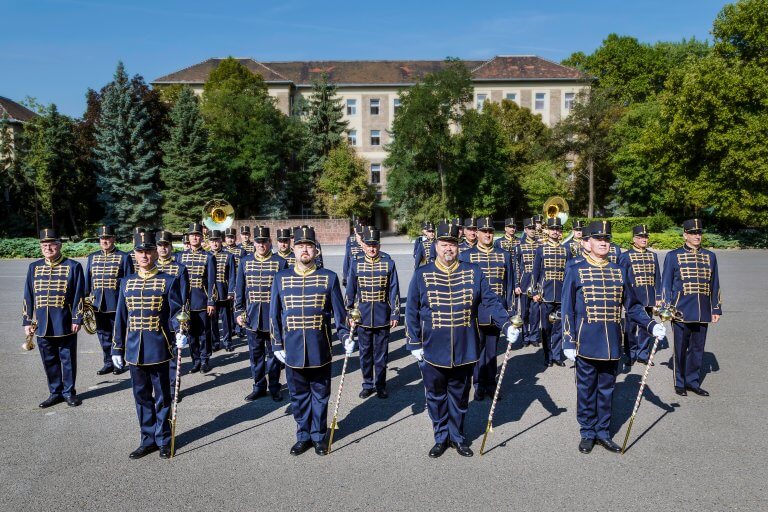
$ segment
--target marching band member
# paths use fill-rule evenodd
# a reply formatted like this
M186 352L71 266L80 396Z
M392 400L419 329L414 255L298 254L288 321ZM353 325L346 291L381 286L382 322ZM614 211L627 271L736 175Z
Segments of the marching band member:
M517 247L520 243L520 239L516 235L516 227L514 218L505 218L505 234L494 242L494 246L504 249L511 254L513 258Z
M435 234L434 225L430 222L424 222L422 230L423 236L415 241L414 246L414 258L415 268L431 263L430 256L433 250L432 247L434 243Z
M469 217L464 220L463 233L464 231L464 240L460 242L458 248L460 253L473 248L477 243L478 236L477 233L477 218Z
M521 314L524 320L523 333L523 345L539 346L540 328L540 316L539 305L532 298L536 283L533 276L533 266L538 245L535 235L535 223L533 218L527 218L523 220L524 230L524 235L517 248L516 257L517 287L515 291L520 298L522 310Z
M223 347L227 352L235 351L232 343L233 327L232 323L233 315L232 310L234 295L236 272L234 255L228 251L223 250L222 239L222 232L218 230L211 230L209 237L210 253L214 256L216 271L216 278L215 282L216 292L215 311L210 320L211 335L213 351L216 351ZM218 325L221 320L221 329Z
M291 245L291 229L288 228L284 229L278 229L276 234L277 238L277 246L278 248L277 255L286 261L286 262L289 267L295 265L295 257Z

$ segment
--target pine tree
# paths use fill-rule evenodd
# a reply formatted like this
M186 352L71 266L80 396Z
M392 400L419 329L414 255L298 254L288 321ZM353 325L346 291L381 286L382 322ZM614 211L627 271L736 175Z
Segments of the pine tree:
M156 141L149 115L135 84L130 82L121 61L117 67L113 82L106 87L102 100L101 112L96 127L96 146L93 153L99 169L97 183L100 190L98 198L105 210L105 222L115 224L118 233L127 235L134 226L156 227L160 211L160 193L155 189L159 179L159 168L157 164Z
M211 196L215 182L216 172L212 166L207 131L203 123L197 100L191 88L185 86L178 96L175 104L170 113L169 137L163 144L163 166L161 170L161 176L164 186L163 197L163 222L166 229L179 230L188 223L199 219L199 211L202 206Z

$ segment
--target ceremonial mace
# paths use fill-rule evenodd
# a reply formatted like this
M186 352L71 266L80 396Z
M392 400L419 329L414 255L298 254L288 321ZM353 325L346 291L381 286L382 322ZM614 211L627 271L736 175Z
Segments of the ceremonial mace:
M182 349L177 347L176 366L176 375L174 393L171 416L171 446L170 457L173 458L175 454L175 440L178 400L180 388L182 357ZM190 320L190 315L186 310L182 309L177 315L176 318L179 322L182 334L186 334L188 330L188 324Z
M30 325L31 329L31 333L25 336L25 340L22 345L22 349L26 351L30 351L34 349L36 345L34 341L36 328L37 328L37 321L33 320Z
M350 353L345 351L345 355L343 363L340 381L335 403L328 446L328 453L331 453L334 434L335 430L338 428L337 421L338 412L341 398L347 365ZM361 313L358 308L354 308L349 311L349 317L351 321L351 335L353 342L355 333L356 325L361 321L362 317Z
M660 338L655 337L654 341L643 376L641 380L639 391L634 404L633 410L621 450L622 455L624 454L633 424L636 415L642 400L642 396L646 385L646 380L653 362L653 358L657 349ZM677 311L671 306L663 305L658 307L654 307L653 313L659 317L662 323L670 321L678 316Z
M511 354L513 341L509 338L502 366L500 372L493 399L490 410L486 428L480 450L480 455L483 456L488 433L492 431L492 423L496 404L499 396L500 390L507 365L509 359ZM523 320L521 315L517 314L511 318L511 325L519 330L523 325Z

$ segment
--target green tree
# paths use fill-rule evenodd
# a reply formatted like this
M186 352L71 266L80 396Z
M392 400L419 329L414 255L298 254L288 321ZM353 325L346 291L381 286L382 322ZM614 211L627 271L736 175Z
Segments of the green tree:
M169 230L180 230L187 224L199 219L201 206L212 196L213 185L216 181L216 170L212 165L209 149L208 132L204 126L197 99L191 88L185 86L179 94L174 106L170 112L169 138L163 144L163 166L160 172L163 183L163 225Z
M531 212L539 212L547 199L553 196L572 197L573 192L568 182L568 172L561 159L542 159L525 165L520 174L520 186L522 190L522 199L517 212L527 215Z
M329 155L324 159L323 171L318 181L317 197L323 208L330 216L343 218L362 217L368 217L375 201L375 187L368 182L367 162L357 156L353 148L344 143L330 150Z
M743 0L730 4L726 4L720 12L714 22L712 33L715 39L714 51L726 60L737 61L744 63L755 63L763 67L768 66L768 0Z
M135 226L155 227L159 220L161 196L158 191L159 168L156 164L158 155L155 149L157 140L151 126L151 118L135 84L131 85L123 65L120 61L113 80L105 89L102 100L101 109L95 132L96 146L93 151L95 160L99 170L97 177L99 192L98 198L105 210L105 222L114 223L119 234L127 234Z

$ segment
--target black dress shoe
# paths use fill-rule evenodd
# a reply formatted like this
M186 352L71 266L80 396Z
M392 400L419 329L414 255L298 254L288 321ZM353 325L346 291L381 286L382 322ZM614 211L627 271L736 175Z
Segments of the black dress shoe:
M376 393L375 389L365 388L364 387L359 394L359 398L364 399L365 399Z
M477 401L483 401L485 397L485 392L484 388L478 387L475 392L474 396L474 400Z
M200 371L201 365L201 363L199 362L195 362L189 371L189 373L195 373L199 371Z
M125 367L121 369L119 368L114 368L112 371L113 375L120 375L126 371L127 371L127 368Z
M387 399L389 396L389 394L387 390L385 389L377 389L376 392L377 398L382 399Z
M267 395L267 391L263 389L262 390L256 391L251 392L250 394L245 397L245 401L251 402L259 398L263 397Z
M279 390L272 391L271 394L273 401L278 402L282 401L282 395L281 390L277 389Z
M105 365L95 373L98 375L105 375L113 372L114 370L114 366L110 365Z
M315 453L318 455L323 456L328 454L328 447L327 442L323 440L324 441L316 442L314 443Z
M619 453L621 452L621 447L610 439L597 439L596 442L610 452Z
M68 406L72 407L76 407L80 405L81 405L82 401L72 394L71 396L66 397L66 401Z
M538 342L531 342L530 345L536 348L538 348L540 345L540 343Z
M674 389L676 394L680 396L687 396L687 393L685 388L683 388L675 386Z
M437 458L441 456L446 450L448 445L445 443L436 443L429 452L429 457L432 458Z
M46 400L39 404L39 408L47 408L57 404L65 401L64 397L60 395L55 395L51 394Z
M709 392L699 387L699 388L686 387L687 390L690 391L695 394L701 396L706 397L710 396Z
M162 459L169 459L171 455L171 451L170 446L166 445L165 446L161 446L159 449L159 457Z
M553 361L554 364L560 367L565 367L565 363L562 361Z
M151 446L141 446L129 454L129 459L138 459L158 450L158 448L155 444Z
M595 439L586 438L582 438L580 442L578 447L580 452L587 454L591 452L593 448L595 443Z
M464 457L473 457L473 452L465 443L460 443L450 442L450 447L455 448L458 454Z
M553 366L553 362L551 361L547 362L545 362L545 366L547 367L551 367Z
M294 444L290 450L290 454L296 456L302 454L312 447L312 442L308 440L304 441L299 441Z
M226 351L232 353L235 349L233 345L230 345L226 347Z
M202 373L206 373L210 372L211 368L208 362L205 362L201 364L200 370Z
M212 350L213 352L217 352L217 351L221 350L221 346L220 344L216 344L212 346Z

